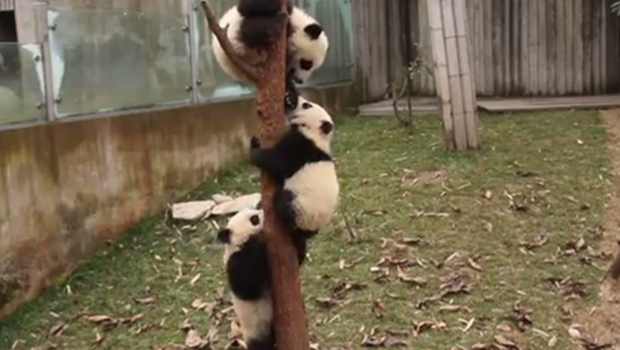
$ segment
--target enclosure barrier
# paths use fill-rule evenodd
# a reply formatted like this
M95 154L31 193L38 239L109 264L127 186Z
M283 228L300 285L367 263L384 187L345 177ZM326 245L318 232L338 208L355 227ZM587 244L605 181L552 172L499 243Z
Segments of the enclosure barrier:
M187 3L193 7L184 14L148 13L109 11L47 9L44 26L49 39L44 43L0 43L0 129L15 128L57 120L71 120L77 117L106 116L140 110L151 110L251 98L255 92L254 87L232 80L219 68L211 49L211 36L207 30L206 21L196 1ZM303 87L316 87L353 82L353 51L351 5L349 0L314 1L304 1L303 6L322 23L330 39L330 50L324 64ZM235 0L213 1L214 10L218 16L238 1Z

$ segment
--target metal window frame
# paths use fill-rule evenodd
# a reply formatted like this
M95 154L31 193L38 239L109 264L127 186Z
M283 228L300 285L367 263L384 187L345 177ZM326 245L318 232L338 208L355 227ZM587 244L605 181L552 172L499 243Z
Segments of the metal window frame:
M54 91L50 34L54 29L49 21L49 10L54 9L46 2L35 2L33 9L40 28L37 34L41 48L44 88L45 93L44 100L45 117L39 120L0 124L0 131L12 130L55 123L75 122L100 118L111 118L149 112L157 112L187 107L193 107L238 101L250 100L255 98L255 94L249 95L229 96L218 98L201 99L199 89L201 84L198 67L199 61L199 48L194 44L198 36L197 13L201 8L193 0L183 0L186 27L190 68L190 83L187 87L190 99L182 102L145 107L135 107L103 112L96 111L59 118L56 107ZM336 87L350 85L354 81L338 81L304 87L310 89ZM15 0L0 0L1 9L15 4ZM300 6L308 5L307 0L293 0Z

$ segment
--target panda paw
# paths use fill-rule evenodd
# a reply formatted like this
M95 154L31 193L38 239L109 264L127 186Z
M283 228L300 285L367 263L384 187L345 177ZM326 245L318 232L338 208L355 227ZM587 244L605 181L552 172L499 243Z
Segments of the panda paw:
M251 140L250 141L250 149L252 150L260 148L260 143L259 139L255 136L252 136Z

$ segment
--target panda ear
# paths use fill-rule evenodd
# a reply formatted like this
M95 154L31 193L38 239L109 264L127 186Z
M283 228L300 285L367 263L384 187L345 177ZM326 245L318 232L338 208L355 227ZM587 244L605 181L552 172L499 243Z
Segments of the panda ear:
M217 240L221 243L227 244L230 243L230 239L231 233L230 229L223 229L219 231L217 235Z
M315 23L309 25L304 28L304 32L313 40L316 40L320 36L323 31L323 29L319 24Z
M327 121L323 121L320 128L321 130L324 135L328 135L333 129L333 125L332 123Z

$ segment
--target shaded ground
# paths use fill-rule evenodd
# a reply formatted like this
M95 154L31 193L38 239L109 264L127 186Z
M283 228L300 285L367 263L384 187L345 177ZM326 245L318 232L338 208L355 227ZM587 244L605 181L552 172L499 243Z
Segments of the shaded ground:
M342 187L342 202L337 219L313 241L303 273L303 286L312 340L323 349L359 349L362 342L389 347L404 345L421 349L450 349L455 346L479 349L495 341L515 350L511 340L523 349L566 349L573 343L567 330L578 310L589 310L597 301L598 284L610 259L597 251L602 236L599 227L611 175L607 168L606 131L596 112L564 113L481 116L484 149L478 153L449 153L442 151L439 120L435 117L417 118L414 133L396 127L393 118L339 118L335 149ZM220 247L215 244L213 223L171 227L160 216L148 220L83 267L63 285L49 291L0 324L0 349L49 348L54 345L62 349L175 349L167 344L183 344L186 335L178 327L187 319L204 338L210 330L216 349L224 349L228 339L231 313L223 314L228 306L219 299L225 293ZM255 191L259 184L247 166L230 170L191 196L202 199L217 191ZM111 316L118 324L103 318L88 318L94 315Z

